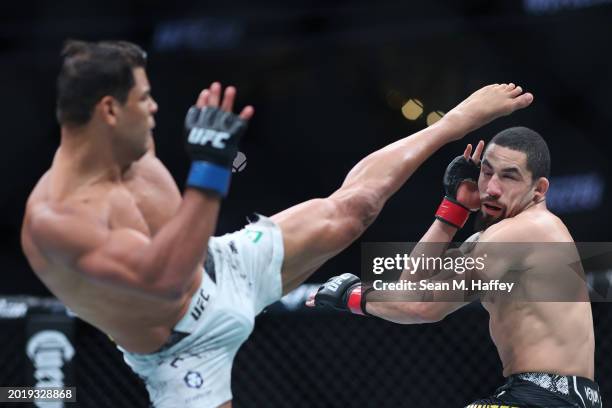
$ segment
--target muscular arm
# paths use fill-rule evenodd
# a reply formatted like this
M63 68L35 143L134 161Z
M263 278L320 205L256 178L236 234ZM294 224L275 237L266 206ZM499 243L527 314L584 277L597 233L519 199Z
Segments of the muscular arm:
M24 249L28 252L28 242L35 246L52 265L61 265L78 270L87 277L154 295L172 299L181 295L202 260L209 237L213 234L220 206L220 198L188 188L178 211L152 239L135 230L125 228L112 230L94 215L81 208L55 208L46 204L37 204L31 208L24 224L24 237L31 237L31 241L24 239Z
M422 323L439 321L447 315L468 303L462 291L448 291L422 290L419 285L419 290L413 290L402 292L402 297L400 301L385 298L389 294L382 292L370 292L366 306L366 311L371 314L394 322L406 324ZM478 233L472 237L459 249L448 249L449 244L458 230L458 226L435 219L431 226L411 252L410 256L414 258L431 259L442 259L462 257L468 255L475 257L469 242L478 238ZM460 181L466 174L461 175L462 165L457 166L458 160L453 160L447 169L444 177L445 183L445 190L453 194L450 198L457 200L465 206L468 202L477 207L478 192L474 184L467 179ZM434 283L444 282L452 285L456 282L467 283L470 279L473 271L465 271L461 274L457 274L454 270L427 270L424 264L418 270L404 270L399 279L417 282L426 281ZM470 159L471 145L466 148L463 155L464 159L479 163L484 144L481 140ZM447 220L448 214L443 211L442 219Z
M419 255L424 252L426 256L468 256L472 258L486 259L483 270L467 269L463 274L457 274L453 271L449 271L447 276L438 275L435 280L465 280L466 288L470 288L472 280L478 279L487 280L501 279L510 269L520 264L526 255L525 246L513 244L511 248L503 245L516 242L526 242L523 230L512 221L501 223L491 228L481 235L473 246L469 242L471 238L461 248L443 252L443 245L417 245ZM465 293L461 290L451 291L440 291L433 290L416 292L422 299L427 298L428 302L410 299L401 302L375 301L366 303L366 311L375 316L398 323L406 324L425 323L440 321L448 315L469 303L464 300ZM450 242L454 236L457 229L436 220L418 244L430 242ZM402 278L408 278L405 270ZM457 298L457 301L449 301L449 298Z
M370 314L396 323L407 324L429 323L441 320L447 315L469 303L463 301L451 302L438 300L444 297L448 298L448 293L439 293L435 291L416 291L406 293L406 301L376 301L374 297L366 303L366 311ZM436 219L412 251L411 256L437 257L456 256L457 254L446 252L448 245L442 245L450 243L457 232L457 228L453 227ZM420 271L415 271L414 275L405 270L399 279L414 280L421 280ZM466 275L458 276L449 276L450 279L457 278L463 279ZM440 280L441 276L437 274L436 279ZM426 297L428 301L424 301Z

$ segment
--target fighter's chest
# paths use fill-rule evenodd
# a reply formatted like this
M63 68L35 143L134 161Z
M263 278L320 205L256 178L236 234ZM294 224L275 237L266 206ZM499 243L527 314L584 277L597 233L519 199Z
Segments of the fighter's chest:
M154 183L149 180L137 178L116 188L110 193L108 201L109 205L109 223L111 228L132 228L150 236L155 235L159 230L174 214L178 208L181 198L176 188L158 183Z

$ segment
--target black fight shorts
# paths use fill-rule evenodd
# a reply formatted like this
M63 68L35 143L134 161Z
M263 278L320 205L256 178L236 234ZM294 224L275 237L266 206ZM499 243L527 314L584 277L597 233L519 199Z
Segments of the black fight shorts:
M597 384L587 378L541 373L521 373L509 377L505 385L496 390L495 395L488 398L481 399L466 406L466 408L602 408L602 398Z

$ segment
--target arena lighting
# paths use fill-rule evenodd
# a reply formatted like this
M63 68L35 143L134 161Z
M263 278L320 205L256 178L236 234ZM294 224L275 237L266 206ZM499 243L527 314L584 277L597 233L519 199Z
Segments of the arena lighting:
M445 113L441 111L435 111L429 113L426 118L427 125L430 126L437 122L438 121L443 117Z
M404 117L409 120L415 120L421 116L423 112L423 106L422 102L416 99L410 99L402 106L401 111Z
M550 181L550 187L546 197L548 207L554 212L558 214L564 214L592 210L601 206L605 187L605 178L598 173L595 173L578 174L563 176L552 177Z
M612 0L524 0L523 2L524 8L528 13L535 14L554 13L562 10L586 8L598 5L612 3Z

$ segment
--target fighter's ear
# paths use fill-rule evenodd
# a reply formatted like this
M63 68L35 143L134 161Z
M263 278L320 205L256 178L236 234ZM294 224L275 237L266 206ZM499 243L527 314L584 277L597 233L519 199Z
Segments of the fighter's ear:
M108 95L103 97L102 97L95 107L96 114L107 124L113 126L115 125L117 121L118 105L117 100L113 97Z
M546 177L541 177L536 181L535 185L535 189L534 200L537 202L541 201L545 196L548 190L549 186L549 181Z

